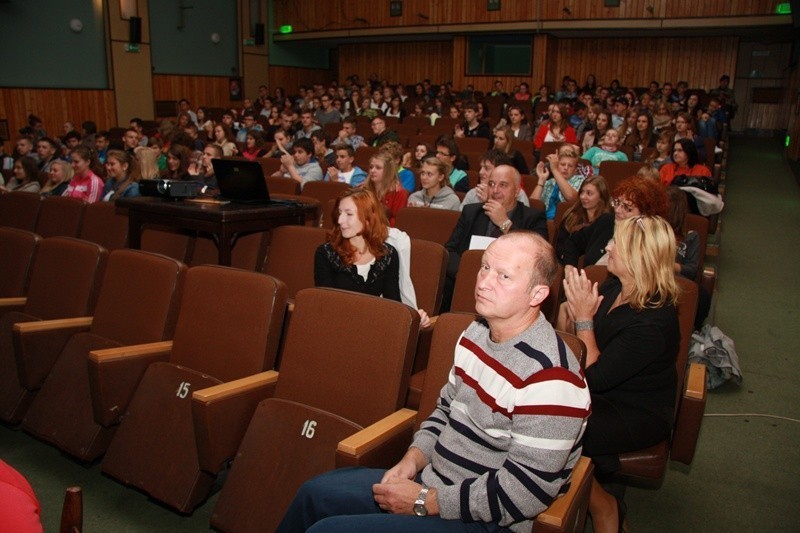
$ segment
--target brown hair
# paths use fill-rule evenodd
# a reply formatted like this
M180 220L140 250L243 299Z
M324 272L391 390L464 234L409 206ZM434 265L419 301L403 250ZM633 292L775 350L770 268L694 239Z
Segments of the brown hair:
M329 234L328 240L345 265L353 265L356 250L349 240L342 236L338 222L340 202L346 198L350 198L356 206L358 217L363 226L362 236L370 252L377 258L383 257L388 251L384 243L388 235L388 222L383 207L372 192L363 188L345 190L337 199L333 207L332 216L334 223L333 228Z

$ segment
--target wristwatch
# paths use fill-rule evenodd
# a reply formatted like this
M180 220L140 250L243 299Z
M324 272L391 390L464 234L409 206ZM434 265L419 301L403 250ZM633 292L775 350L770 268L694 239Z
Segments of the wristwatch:
M501 224L499 228L504 234L507 233L512 224L512 220L508 219L506 221Z
M429 487L423 484L421 489L414 503L413 507L413 511L416 516L423 517L427 516L428 512L425 506L425 502L429 489Z

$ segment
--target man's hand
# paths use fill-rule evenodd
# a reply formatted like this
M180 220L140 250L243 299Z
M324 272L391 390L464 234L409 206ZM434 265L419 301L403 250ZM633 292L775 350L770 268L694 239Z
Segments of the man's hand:
M490 198L483 206L484 211L490 219L492 223L499 227L508 219L504 206L499 202Z
M382 484L386 483L394 479L409 480L413 480L419 470L416 463L407 453L399 463L387 471L382 478L381 483Z
M481 203L485 203L488 199L488 186L482 183L478 183L476 187L477 194L478 198Z
M375 501L382 510L394 514L404 514L408 515L413 514L413 509L414 503L422 487L419 483L406 479L393 478L387 482L373 485L373 495Z
M285 154L279 158L282 164L287 170L292 167L294 166L294 157L288 154Z

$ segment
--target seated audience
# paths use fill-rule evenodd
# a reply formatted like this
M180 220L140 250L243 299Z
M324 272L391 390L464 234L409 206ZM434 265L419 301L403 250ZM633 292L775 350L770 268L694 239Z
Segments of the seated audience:
M402 166L409 169L413 169L417 170L421 168L423 161L429 157L434 157L435 155L434 151L427 143L419 142L414 148L413 154L411 151L405 153L403 157L403 162Z
M398 177L401 185L409 194L416 189L416 182L414 174L411 170L406 169L402 164L402 161L405 155L405 150L398 142L390 141L380 147L380 152L385 152L391 156L397 169Z
M390 471L363 468L335 470L310 480L302 486L277 530L282 533L308 530L375 531L530 531L533 519L566 490L571 473L581 453L580 440L590 408L590 398L577 361L539 312L557 270L550 245L538 236L522 233L505 236L488 246L476 284L476 310L484 319L470 324L455 352L454 366L433 413L422 424L405 456ZM500 406L516 406L512 411ZM486 381L492 375L491 388Z
M469 137L472 138L478 137L487 139L487 146L491 142L492 136L491 129L487 122L478 119L477 114L477 104L473 102L469 102L463 106L464 122L456 125L454 131L457 138Z
M451 169L449 177L450 186L456 191L465 192L469 191L469 181L467 177L466 172L455 167L456 162L460 156L460 152L458 147L453 138L448 136L440 136L436 142L436 157L448 165Z
M79 146L71 152L71 158L74 175L63 195L68 197L79 198L89 203L94 203L101 200L104 184L101 178L96 175L91 169L95 162L91 150L83 146Z
M599 216L613 211L609 192L605 179L599 175L588 176L583 182L578 190L578 200L564 212L561 222L556 229L556 257L562 258L564 245L571 234L593 223Z
M39 193L41 187L38 179L39 175L38 166L36 161L33 157L25 156L19 158L14 162L13 169L13 175L5 186L0 186L0 192L24 192Z
M49 173L51 166L58 158L57 156L59 147L54 140L48 137L41 137L36 144L36 153L38 157L38 168L40 175L46 178ZM107 136L106 138L106 147L107 145ZM97 139L100 139L99 134Z
M655 145L656 151L647 158L645 162L659 170L664 165L672 162L671 156L673 147L673 135L671 131L664 131L659 133Z
M240 155L249 161L254 161L267 155L267 151L262 133L259 131L251 130L246 133L245 139L245 146Z
M449 168L446 164L436 157L430 157L424 161L419 174L422 189L411 194L408 199L408 206L417 207L427 207L459 211L461 204L460 200L450 187L448 182Z
M95 136L95 140L93 148L95 151L97 159L100 164L105 164L106 160L106 156L109 149L109 132L104 130L98 132Z
M74 174L71 164L63 160L55 160L52 164L46 180L39 193L43 196L62 196Z
M407 205L408 191L400 184L394 158L388 152L377 152L370 160L368 175L364 187L373 193L379 202L384 206L390 226L394 228L396 215L399 210Z
M41 507L32 487L22 474L0 459L0 531L19 533L40 533L44 530L41 521Z
M525 175L529 174L529 169L526 161L522 153L514 148L514 139L511 127L505 127L503 128L495 129L493 149L500 150L506 154L512 162L512 166L514 166L520 174Z
M591 130L585 132L581 145L584 153L593 146L597 146L611 127L611 115L609 112L602 110L597 110L595 122Z
M344 191L335 202L333 213L334 225L327 242L317 248L314 261L315 286L348 290L401 301L400 276L400 258L395 247L388 243L389 230L383 208L371 191L360 188ZM419 309L422 327L429 325L430 321L425 311Z
M326 166L332 166L335 162L336 157L334 152L330 145L330 138L324 130L318 130L312 133L311 138L314 148L314 154L319 164L324 162Z
M711 178L711 173L707 166L700 163L698 154L695 143L690 139L681 138L676 141L673 147L671 163L663 164L660 168L661 182L666 186L671 185L677 176L691 176Z
M125 131L122 138L124 150L133 155L135 148L140 147L139 135L135 129L130 128ZM169 135L162 135L162 140L169 137ZM69 149L71 143L67 142L67 148Z
M214 126L213 133L213 142L221 148L224 156L235 156L238 152L238 148L235 141L235 137L229 126L223 123L219 123Z
M534 138L534 143L536 150L540 150L544 142L566 142L572 144L577 144L577 137L575 131L569 124L567 113L567 106L564 104L551 104L549 108L549 120L539 128Z
M675 130L674 141L676 142L680 139L688 139L694 142L699 159L699 161L706 161L705 144L703 138L696 134L696 128L695 121L692 117L685 113L679 113L675 120Z
M314 115L316 122L321 126L330 123L338 123L342 121L342 116L340 112L334 108L332 104L333 98L327 94L323 94L320 98L321 107L317 109Z
M646 148L654 148L658 139L653 130L653 120L651 115L646 112L638 112L636 118L635 128L626 138L624 142L625 145L633 147L633 161L640 161L642 158L642 151Z
M264 129L256 121L256 117L253 112L249 112L243 115L243 122L241 127L236 134L236 141L241 143L246 142L247 136L250 132L260 132Z
M357 134L357 123L354 117L348 117L343 120L341 129L338 135L337 144L346 144L350 146L355 150L356 150L363 145L366 145L362 136Z
M190 164L191 152L186 146L173 143L167 152L166 169L161 173L161 177L165 179L178 180L182 180L191 179L188 170Z
M586 346L585 375L591 394L592 410L583 440L583 454L593 459L595 475L590 494L589 509L595 531L622 531L625 518L622 504L600 484L620 468L618 454L650 447L669 438L672 428L677 382L675 362L680 343L680 333L677 308L679 290L672 267L675 254L675 237L668 223L662 218L643 215L618 222L608 246L608 270L612 276L600 287L588 280L584 271L568 268L565 273L564 288L566 300L558 327L573 329Z
M102 196L102 201L113 201L119 198L140 196L139 187L139 182L140 176L137 162L135 157L130 156L127 152L119 150L110 150L107 155L107 160L105 164L108 178L103 189Z
M570 145L563 145L556 154L549 154L547 163L539 162L536 168L536 172L538 180L530 196L531 199L541 200L545 205L545 213L548 220L555 219L557 204L564 201L572 202L578 198L578 190L585 178L583 174L576 173L578 160L577 147Z
M148 136L144 134L144 121L140 118L136 117L129 120L129 127L133 129L137 132L139 139L139 146L148 146L149 142Z
M650 180L634 176L621 181L614 189L612 204L614 212L600 215L594 222L583 228L573 232L564 244L561 260L565 265L577 266L582 256L584 266L595 264L607 264L608 259L606 245L613 236L615 223L629 218L643 216L666 218L668 208L666 193L663 186Z
M582 157L591 163L595 173L599 172L600 164L604 161L628 161L627 155L618 149L619 135L618 131L614 129L609 129L602 138L599 145L591 147L584 153Z
M312 141L307 138L301 138L294 141L291 151L292 155L287 154L283 154L280 159L282 164L280 169L273 175L277 176L281 176L293 179L301 184L301 187L310 181L321 181L323 177L321 167L313 158L314 149Z
M464 206L475 203L483 203L487 201L489 192L488 183L491 173L497 166L504 165L511 165L511 161L505 153L501 151L492 149L488 151L481 156L479 174L479 182L476 187L467 192L461 204L460 210L463 210ZM529 207L530 203L527 195L521 187L517 196L518 201Z
M374 116L371 121L371 128L374 136L369 141L368 145L374 147L379 147L388 142L392 141L397 142L399 139L397 133L392 130L387 128L385 120L382 116Z
M161 155L161 150L158 146L146 147L139 146L133 151L140 170L141 179L156 179L160 177L160 171L158 165L158 161Z
M366 180L367 173L359 167L354 165L354 158L355 152L352 146L345 144L339 144L335 146L335 161L333 165L329 166L323 180L326 181L343 182L355 187L361 185Z

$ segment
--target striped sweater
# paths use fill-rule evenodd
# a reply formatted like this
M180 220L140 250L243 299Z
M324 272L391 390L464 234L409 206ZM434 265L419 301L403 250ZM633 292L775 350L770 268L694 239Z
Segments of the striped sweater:
M541 314L534 324L516 338L497 344L490 339L488 325L482 321L472 322L456 344L454 364L447 383L443 388L435 411L421 426L412 444L423 452L428 462L422 473L423 483L436 488L441 518L471 521L497 522L516 531L530 531L533 518L549 506L556 496L567 491L572 470L581 453L581 440L590 410L590 394L576 359Z

